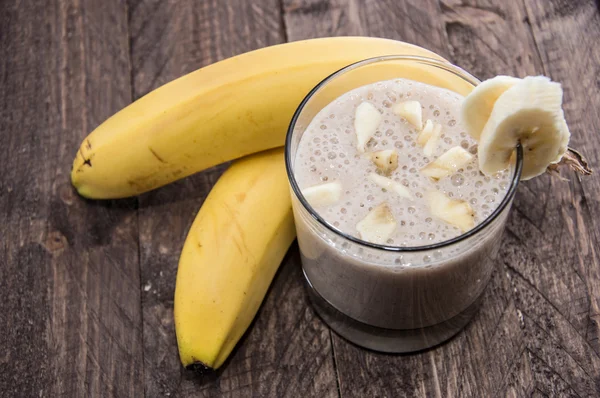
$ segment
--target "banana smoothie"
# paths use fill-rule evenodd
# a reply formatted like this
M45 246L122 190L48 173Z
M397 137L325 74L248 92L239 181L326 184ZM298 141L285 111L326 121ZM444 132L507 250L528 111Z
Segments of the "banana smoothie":
M340 334L362 345L379 350L398 352L418 350L441 342L460 330L471 317L490 276L507 212L498 212L491 223L479 232L463 239L454 239L472 230L491 216L506 196L511 184L512 174L509 169L488 176L479 171L476 142L467 133L461 117L462 96L449 90L407 79L394 79L369 84L349 91L328 104L308 124L297 146L294 164L294 176L305 201L328 228L316 223L305 207L294 205L294 211L304 271L316 309ZM459 240L452 244L439 245L452 239Z

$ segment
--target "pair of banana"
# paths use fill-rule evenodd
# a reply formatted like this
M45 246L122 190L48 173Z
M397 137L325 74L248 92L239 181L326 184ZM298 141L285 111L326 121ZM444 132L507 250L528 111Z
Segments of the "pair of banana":
M282 259L295 236L290 197L282 150L286 131L294 111L306 94L321 80L333 72L353 62L376 56L398 54L441 58L426 50L406 43L378 38L347 37L309 40L270 47L237 56L200 69L163 86L131 104L104 122L84 140L74 160L71 179L81 196L97 199L122 198L143 193L218 164L238 158L213 187L192 225L182 251L177 277L174 312L179 353L183 366L200 363L210 368L218 368L226 359L253 319ZM522 130L511 128L511 141L499 147L500 138L490 139L488 145L483 145L484 140L506 125L493 97L499 98L500 86L494 85L489 92L483 91L485 83L472 94L478 93L465 109L468 121L474 112L483 115L469 123L471 133L482 129L480 150L489 157L498 146L503 152L499 159L504 162L519 138L522 143L533 138ZM545 113L530 112L527 126L530 132L538 128L534 118ZM512 89L508 81L504 83L507 95ZM540 145L534 153L544 153L545 147ZM505 165L499 161L485 170ZM555 161L558 154L553 152L549 159ZM564 147L561 132L560 151ZM509 120L519 121L512 115Z

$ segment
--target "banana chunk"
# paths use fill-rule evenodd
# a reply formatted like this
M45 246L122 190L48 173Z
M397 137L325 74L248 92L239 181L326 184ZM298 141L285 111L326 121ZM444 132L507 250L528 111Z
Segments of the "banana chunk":
M480 83L465 99L461 111L462 120L468 132L474 139L479 140L482 132L492 112L494 104L504 92L522 80L521 79L508 76L497 76Z
M431 191L426 194L427 202L431 213L434 217L458 228L463 232L465 232L473 228L475 224L474 217L474 211L466 201L449 199L443 192L435 191Z
M422 109L421 104L417 101L405 101L395 105L392 109L394 113L402 117L419 130L423 129L422 120Z
M365 151L365 146L375 133L382 119L382 115L375 106L368 102L363 102L356 108L354 123L354 127L357 138L357 150L361 153Z
M442 128L440 124L435 123L432 132L425 145L423 149L424 154L429 157L433 156L437 148L437 144L441 136Z
M431 137L433 133L434 129L434 123L431 119L427 119L425 124L422 130L417 137L416 142L419 146L424 146Z
M416 140L417 144L424 147L423 151L426 156L432 156L437 148L437 143L441 135L442 126L438 123L434 123L432 120L428 119L425 124L422 131L418 135Z
M430 163L421 170L421 173L431 178L436 181L450 175L470 162L474 158L471 154L460 146L455 146L444 153L434 161Z
M560 84L542 76L525 78L504 92L494 104L493 109L481 135L478 150L479 168L484 174L489 175L508 168L510 160L516 146L520 143L523 148L523 167L521 179L526 180L544 173L548 166L559 161L567 150L570 134L562 108L562 98L563 92Z
M404 198L413 200L413 198L410 192L406 187L401 184L383 176L379 175L375 173L371 173L369 176L370 180L382 188L392 191Z
M364 219L357 223L356 228L359 233L361 239L374 243L381 244L385 243L391 236L396 228L397 224L388 205L384 202L371 210Z
M392 149L387 150L383 150L370 153L369 156L372 161L376 166L380 172L387 175L397 169L398 165L398 155L396 151Z
M342 184L338 181L329 183L321 184L306 188L302 190L302 194L311 206L316 207L329 206L339 201L342 193Z

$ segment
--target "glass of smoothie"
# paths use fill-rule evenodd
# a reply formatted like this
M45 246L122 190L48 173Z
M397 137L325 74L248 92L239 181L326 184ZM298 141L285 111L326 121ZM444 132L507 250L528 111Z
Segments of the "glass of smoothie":
M460 117L463 98L480 82L475 77L446 61L414 56L384 56L355 63L329 76L310 92L296 111L288 131L285 156L303 270L310 299L317 312L334 331L358 345L379 351L400 353L425 349L447 340L463 328L473 316L492 273L505 223L519 180L522 164L521 148L516 149L509 169L488 177L479 171L477 159L477 143L467 134Z

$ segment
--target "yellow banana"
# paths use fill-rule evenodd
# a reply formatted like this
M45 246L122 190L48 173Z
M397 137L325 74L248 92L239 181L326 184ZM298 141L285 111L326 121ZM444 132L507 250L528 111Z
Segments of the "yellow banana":
M308 91L329 74L351 63L374 56L396 54L428 56L438 58L435 54L414 45L386 39L359 37L340 37L300 41L265 48L230 58L203 68L164 85L136 101L108 119L94 130L82 143L74 161L71 176L72 182L82 196L100 199L125 197L140 194L220 163L260 151L283 145L286 130L294 111Z
M176 330L180 358L184 366L199 363L211 368L218 368L226 359L255 316L276 271L282 259L295 236L290 197L282 149L274 149L237 160L221 177L211 191L196 218L187 236L180 259L176 284L174 310Z

